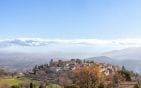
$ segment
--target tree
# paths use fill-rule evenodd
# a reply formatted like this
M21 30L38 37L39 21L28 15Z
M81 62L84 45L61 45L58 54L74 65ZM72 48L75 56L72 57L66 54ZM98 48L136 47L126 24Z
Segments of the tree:
M88 65L77 68L74 72L74 73L76 80L80 80L78 81L75 82L81 86L79 87L88 88L97 88L100 83L104 81L104 74L100 69L99 65L95 65L91 64L92 65Z
M102 83L101 82L98 86L98 88L104 88L104 84Z
M125 71L126 70L124 66L122 66L122 71Z
M125 78L126 81L131 81L131 75L129 71L124 68L125 69L121 68L123 69L119 71L119 72L123 78Z
M107 88L117 88L119 85L120 79L121 81L123 77L117 72L115 72L115 74L109 76L111 77L108 77L110 82L108 83Z
M79 59L76 59L76 62L80 64L83 62Z
M40 88L44 88L44 86L42 82L39 87Z
M33 83L31 81L30 86L30 88L33 88Z
M49 65L52 66L53 64L53 59L51 59Z

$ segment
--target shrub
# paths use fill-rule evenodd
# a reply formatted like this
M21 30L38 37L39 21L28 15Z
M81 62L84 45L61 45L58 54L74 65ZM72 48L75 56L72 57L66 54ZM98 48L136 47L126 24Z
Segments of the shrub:
M14 86L11 86L11 88L20 88L20 87L16 85L12 85Z
M65 88L81 88L77 85L72 85L64 87Z
M99 88L104 88L104 84L102 83L100 83L98 87Z
M141 88L139 84L135 84L134 87L135 88Z

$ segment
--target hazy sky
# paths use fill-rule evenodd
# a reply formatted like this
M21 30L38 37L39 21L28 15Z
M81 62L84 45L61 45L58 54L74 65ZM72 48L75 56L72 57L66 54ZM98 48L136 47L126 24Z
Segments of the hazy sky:
M114 43L114 47L124 42L120 42L120 41L116 39L123 39L129 38L129 43L134 45L135 42L140 42L136 45L140 45L141 33L141 0L0 0L0 31L1 47L5 46L9 46L8 49L13 50L15 49L14 44L10 45L11 41L15 43L16 38L41 38L53 40L56 39L62 39L61 42L64 39L72 39L68 41L72 43L73 38L74 39L78 39L76 42L80 41L79 39L95 39L99 41L103 40L107 42L111 41L116 40L119 44L116 43ZM75 46L75 49L84 49L90 51L99 48L98 50L102 50L99 47L95 47L100 44L99 43L93 44L96 41L92 41L92 46L88 44L91 40L89 42L83 40L82 42L87 44L88 45L86 46L81 47ZM63 46L63 51L68 50L72 50L72 47L68 46L64 49L65 46L61 43L60 46L54 44L53 47L60 48L61 51ZM106 44L110 46L102 46L102 49L108 48L109 49L111 45L111 43ZM20 43L20 47L27 46L26 44L21 44L21 40L20 42L19 40L17 45L19 45L19 41ZM9 44L6 39L12 39ZM54 50L59 51L56 49L49 48L49 49L53 51ZM48 49L49 45L45 44L47 50ZM130 40L131 37L138 40ZM75 45L70 45L73 46Z

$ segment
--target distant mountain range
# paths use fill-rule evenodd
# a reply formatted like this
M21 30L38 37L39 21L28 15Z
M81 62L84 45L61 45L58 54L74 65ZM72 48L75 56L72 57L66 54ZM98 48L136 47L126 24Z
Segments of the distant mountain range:
M120 66L124 66L129 69L134 71L139 72L141 73L141 48L126 48L128 49L117 50L103 53L103 54L100 55L102 56L87 58L85 59L92 60L93 60L100 63L102 62L103 63L108 63ZM49 62L51 58L46 54L35 54L19 53L12 53L0 52L0 68L16 70L25 70L30 69L37 64L37 65L47 63ZM58 59L60 59L59 57Z
M128 60L126 59L130 60L128 59L133 60L141 60L141 47L136 47L134 48L128 48L120 50L116 50L108 52L103 53L102 55L110 57L115 59L122 60Z
M104 63L109 63L120 66L125 66L127 69L132 70L136 72L141 73L141 47L137 47L139 48L128 48L120 50L116 50L108 52L103 53L102 56L96 57L87 58L90 60L93 60L97 62Z

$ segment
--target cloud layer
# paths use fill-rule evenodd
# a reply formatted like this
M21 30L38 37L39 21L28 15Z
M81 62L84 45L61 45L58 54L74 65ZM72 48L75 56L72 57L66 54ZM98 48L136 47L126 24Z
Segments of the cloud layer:
M62 45L77 45L92 46L102 46L119 47L123 46L121 47L130 47L141 46L141 39L121 39L109 40L93 39L51 39L35 38L19 38L15 39L1 39L0 42L0 47L18 46L45 46L54 44L55 45L61 44Z

